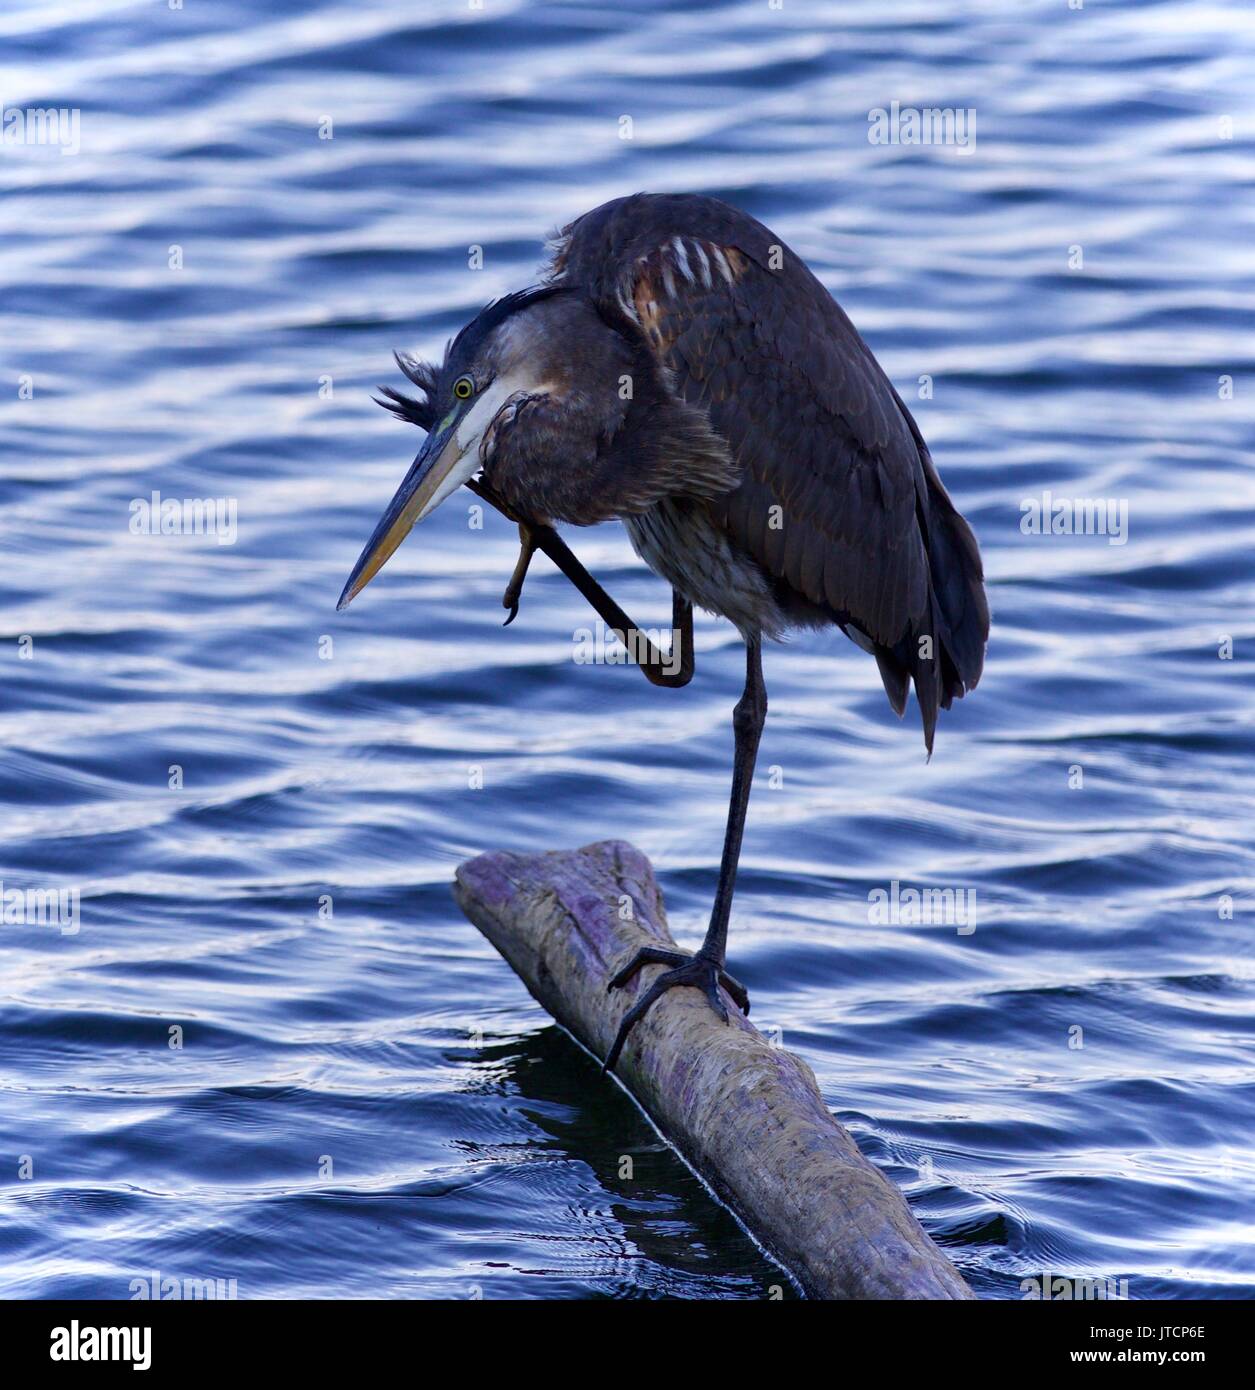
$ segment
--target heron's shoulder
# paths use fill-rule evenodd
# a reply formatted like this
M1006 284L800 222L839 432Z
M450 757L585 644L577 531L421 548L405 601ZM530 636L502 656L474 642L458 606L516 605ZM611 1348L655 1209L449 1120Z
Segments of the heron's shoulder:
M547 283L576 291L593 301L601 315L632 337L639 334L656 359L700 385L705 401L742 396L751 388L758 409L770 412L775 402L782 416L793 417L803 408L826 413L840 430L851 430L870 448L892 441L909 457L914 451L893 392L866 344L831 294L783 240L748 214L706 195L637 194L604 204L565 228L554 243Z
M656 358L674 366L677 341L683 338L711 365L725 358L743 374L749 361L782 358L803 364L805 374L831 378L829 356L844 360L861 355L863 346L835 301L800 258L779 237L748 214L706 195L637 194L602 205L563 229L551 243L552 258L545 272L545 283L588 297L603 318L632 338L639 334Z
M709 195L639 193L609 201L558 230L549 240L550 258L543 272L545 280L577 285L594 298L613 298L639 264L660 253L674 252L677 242L736 251L739 255L767 266L789 253L783 242L751 215ZM693 253L682 246L678 253L682 258Z

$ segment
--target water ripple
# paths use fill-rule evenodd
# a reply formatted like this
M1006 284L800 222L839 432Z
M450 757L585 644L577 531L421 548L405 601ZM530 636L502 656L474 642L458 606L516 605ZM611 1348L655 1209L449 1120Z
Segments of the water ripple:
M763 1297L781 1276L456 913L446 886L458 860L492 846L539 849L620 835L655 859L681 941L699 937L716 878L740 658L726 626L698 622L698 679L683 693L655 692L625 668L576 664L572 637L591 617L547 565L532 576L519 622L500 629L515 540L499 518L471 531L460 499L423 526L351 614L333 614L340 585L415 444L368 401L396 346L432 353L487 298L531 279L550 227L634 188L703 190L730 198L779 229L841 298L917 415L985 553L996 626L982 688L946 718L930 765L913 721L894 721L869 662L837 634L805 636L767 655L772 706L746 844L731 950L761 1017L814 1067L825 1096L983 1295L1013 1298L1042 1269L1130 1281L1131 1297L1251 1297L1255 881L1251 648L1255 517L1248 319L1255 294L1249 135L1241 128L1252 47L1236 3L894 7L504 2L403 12L384 0L292 0L167 10L109 0L15 0L1 16L6 103L81 106L82 153L5 147L0 174L7 379L34 383L0 403L0 529L11 563L0 600L2 883L79 891L77 927L5 925L0 1146L34 1166L0 1195L5 1295L126 1297L132 1277L236 1278L241 1296ZM974 150L870 145L867 113L894 100L975 108ZM151 495L233 499L235 542L130 534L130 503ZM1125 500L1124 538L1024 535L1023 506L1043 494ZM976 930L876 923L869 896L893 883L974 893ZM574 542L631 613L662 627L669 605L613 527Z

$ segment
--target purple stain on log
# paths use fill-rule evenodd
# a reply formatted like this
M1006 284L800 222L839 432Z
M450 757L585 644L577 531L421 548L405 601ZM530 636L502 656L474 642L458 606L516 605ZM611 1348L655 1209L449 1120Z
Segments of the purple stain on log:
M823 1101L809 1068L792 1054L770 1045L728 1001L731 1024L721 1022L696 990L668 991L635 1030L617 1065L617 1075L664 1134L811 1296L823 1298L971 1299L967 1284L915 1220L901 1194L861 1153ZM608 994L607 980L642 943L673 945L652 867L639 851L623 841L608 841L578 850L529 855L502 852L484 855L459 866L453 892L460 906L511 965L538 1002L597 1056L604 1057L624 1012L664 967L648 965L628 988ZM620 918L619 903L625 895L633 901L633 920Z

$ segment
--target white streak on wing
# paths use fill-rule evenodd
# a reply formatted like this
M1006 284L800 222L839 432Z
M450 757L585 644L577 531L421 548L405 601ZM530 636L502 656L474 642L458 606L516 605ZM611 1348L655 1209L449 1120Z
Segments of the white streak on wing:
M675 284L670 264L665 260L662 261L662 276L665 290L669 299L674 300L676 296Z
M616 293L616 301L625 314L634 322L640 323L639 321L635 307L630 301L621 288Z
M695 240L693 244L698 259L703 283L707 289L713 288L709 262L701 243Z
M691 283L695 283L695 279L691 268L689 264L687 255L682 238L678 235L672 238L671 244L674 248L675 254L675 262L682 275Z
M711 253L718 267L728 284L732 284L735 280L729 263L722 249L712 243Z

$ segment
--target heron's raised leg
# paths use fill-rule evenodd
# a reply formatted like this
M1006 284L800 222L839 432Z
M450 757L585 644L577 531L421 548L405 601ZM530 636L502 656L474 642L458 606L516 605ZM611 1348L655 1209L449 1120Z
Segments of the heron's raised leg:
M706 938L694 957L655 947L642 948L609 982L611 991L624 985L646 964L668 964L676 967L659 976L636 1004L625 1015L604 1066L608 1071L615 1065L630 1031L667 989L685 985L701 989L717 1014L726 1022L729 1016L720 994L720 985L743 1012L749 1013L749 1000L744 988L724 971L727 933L753 773L767 710L767 697L762 675L760 642L747 642L747 668L744 692L734 711L735 752L731 795L718 886Z
M519 522L519 528L521 548L519 557L501 602L510 611L504 625L509 626L518 615L521 594L532 556L538 547L532 526L525 522Z
M671 652L663 653L645 634L587 571L553 528L545 523L529 522L518 517L492 489L476 478L466 484L473 492L519 525L521 552L503 598L503 606L511 610L506 626L517 616L521 593L532 555L541 549L589 602L629 651L647 679L655 685L676 688L689 684L694 672L691 604L673 589L673 616Z
M517 613L519 596L532 552L542 549L590 603L623 645L649 681L659 687L680 688L691 682L695 667L692 633L692 604L674 589L671 645L668 652L663 652L591 576L552 528L541 526L525 528L521 524L520 532L527 530L519 560L502 603L513 608L508 624Z

